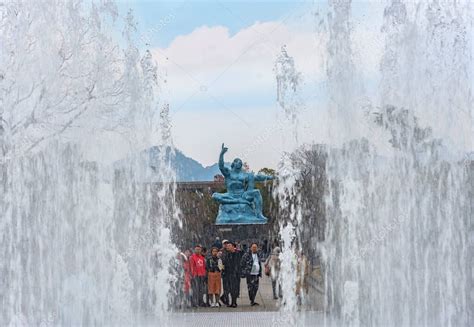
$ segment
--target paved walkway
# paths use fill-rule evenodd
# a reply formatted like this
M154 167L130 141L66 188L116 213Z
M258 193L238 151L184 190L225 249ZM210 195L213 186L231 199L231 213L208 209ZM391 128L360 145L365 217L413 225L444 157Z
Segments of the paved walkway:
M240 297L237 302L238 306L237 308L230 308L223 306L216 308L205 308L189 309L184 312L239 312L246 311L244 312L261 311L279 311L280 300L274 300L273 297L271 284L271 280L268 276L263 276L260 280L259 284L259 288L256 299L256 302L260 304L259 306L250 306L250 301L248 295L247 285L245 279L241 279L240 288Z
M237 308L227 308L226 306L215 308L204 308L190 309L173 313L169 316L169 320L163 325L170 326L189 327L212 326L224 326L228 327L239 326L249 327L256 326L260 327L279 326L324 326L323 315L321 311L303 311L291 313L283 313L279 311L280 307L280 299L274 301L272 292L271 281L269 277L263 276L260 280L259 288L256 300L260 305L252 307L249 300L247 287L245 279L241 279L240 290L240 295Z
M265 312L261 311L251 312L216 312L202 312L178 313L171 315L170 320L164 324L168 326L185 327L198 327L219 326L232 327L236 326L249 327L257 326L258 327L283 326L323 326L324 322L323 317L321 312L290 313L288 314L277 312Z

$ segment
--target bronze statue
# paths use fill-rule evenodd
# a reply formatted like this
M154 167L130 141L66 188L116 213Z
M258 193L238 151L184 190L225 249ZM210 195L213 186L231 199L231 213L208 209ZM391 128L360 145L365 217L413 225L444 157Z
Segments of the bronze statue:
M215 224L261 224L267 222L267 218L263 216L262 209L263 203L261 194L259 190L255 188L255 182L271 180L275 177L258 174L251 172L247 172L242 169L243 165L242 160L238 158L234 159L230 168L225 166L224 159L224 155L228 150L223 143L219 158L219 168L225 179L225 184L227 189L227 193L215 193L212 195L213 199L220 203L219 213Z

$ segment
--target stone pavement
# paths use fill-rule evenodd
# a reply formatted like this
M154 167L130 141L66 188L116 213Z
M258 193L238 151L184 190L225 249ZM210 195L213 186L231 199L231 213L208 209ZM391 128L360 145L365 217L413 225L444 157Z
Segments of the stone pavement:
M280 300L274 300L273 297L271 284L271 280L268 276L263 276L260 280L259 284L259 288L256 299L256 302L260 304L259 306L250 307L250 301L248 295L247 285L245 279L241 279L240 288L240 297L238 300L238 308L227 308L226 306L222 306L218 308L201 308L185 310L184 312L239 312L246 311L244 312L261 311L279 311Z
M178 313L172 314L164 325L168 326L185 327L206 327L210 326L221 327L221 326L230 327L238 326L245 327L251 327L255 326L259 327L282 326L323 326L324 322L323 317L321 312L311 312L284 314L286 313L257 311L253 312L232 312L217 311L213 312L200 312Z
M162 325L184 327L216 326L217 327L224 326L228 327L237 326L251 327L252 326L264 327L269 326L320 326L324 325L323 315L321 311L303 311L292 313L284 313L279 311L280 307L280 300L274 300L273 297L270 278L264 275L260 280L259 290L256 301L261 305L252 307L249 302L247 287L245 279L241 279L241 290L237 308L228 308L224 306L217 308L204 308L190 309L179 312L172 313L169 317L167 322L162 323Z

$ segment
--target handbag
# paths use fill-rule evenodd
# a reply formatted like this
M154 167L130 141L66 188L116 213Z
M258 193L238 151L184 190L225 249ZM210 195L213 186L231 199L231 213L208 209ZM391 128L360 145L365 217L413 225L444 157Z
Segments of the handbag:
M270 276L270 271L271 273L270 266L267 264L265 264L264 268L264 272L266 276Z

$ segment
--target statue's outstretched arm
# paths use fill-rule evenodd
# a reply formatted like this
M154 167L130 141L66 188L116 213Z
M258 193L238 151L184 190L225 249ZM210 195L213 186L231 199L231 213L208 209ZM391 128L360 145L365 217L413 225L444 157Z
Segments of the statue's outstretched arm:
M269 180L273 180L274 178L275 177L261 174L257 174L254 176L254 180L258 182L266 181Z
M224 154L227 152L228 148L224 146L224 144L223 142L219 158L219 168L221 172L224 176L228 176L230 173L229 168L225 166L224 161Z

